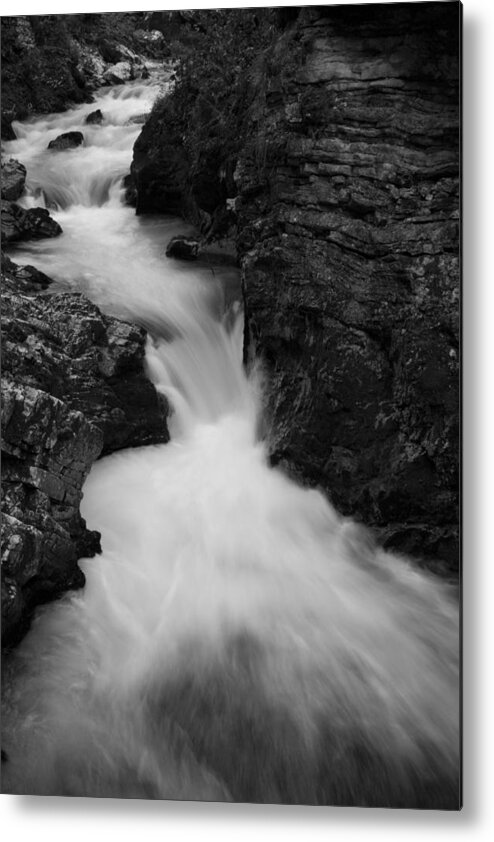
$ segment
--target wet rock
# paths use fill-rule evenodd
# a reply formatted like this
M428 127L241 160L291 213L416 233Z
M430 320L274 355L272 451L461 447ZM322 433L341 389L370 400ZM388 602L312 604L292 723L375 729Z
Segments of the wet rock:
M1 162L1 198L10 201L15 201L20 198L24 190L26 175L26 169L22 163L13 159L9 159Z
M271 57L270 74L259 81L250 115L251 131L239 157L236 173L239 246L251 341L267 362L272 386L270 410L273 421L273 456L306 482L323 485L341 512L356 516L386 536L386 546L443 559L450 572L458 569L458 271L458 8L457 4L395 5L383 20L376 7L326 7L301 9L289 44L284 38Z
M103 78L104 82L110 85L119 85L135 78L135 72L133 62L122 61L108 68L103 74Z
M25 632L34 607L70 588L82 586L84 580L76 559L99 551L99 534L88 531L79 511L82 485L92 464L99 455L130 446L167 441L166 407L143 372L145 333L140 328L102 315L97 307L78 294L37 295L39 278L25 278L19 291L19 276L25 271L6 258L2 262L4 296L2 342L3 513L5 527L2 548L2 597L3 645L14 643Z
M47 149L59 151L75 148L83 144L84 140L84 137L82 133L77 131L71 131L62 134L55 139L49 142Z
M238 259L236 245L233 240L225 239L221 240L216 240L210 243L200 243L198 254L198 259L209 263L213 265L238 266Z
M103 120L103 115L100 109L98 109L89 113L86 117L84 123L91 125L97 124L101 124Z
M166 256L189 261L197 259L199 247L199 243L197 240L181 235L172 238L168 244L166 250Z
M7 243L24 240L48 238L57 236L62 233L62 228L49 214L48 210L41 208L32 208L27 210L15 203L2 200L1 205L1 230L2 242Z
M146 113L139 114L132 117L127 121L127 125L137 125L144 124L149 116L150 112L144 112Z
M1 268L2 274L7 274L15 283L16 289L20 292L38 292L46 289L53 283L52 279L34 267L29 265L23 266L16 264L2 251L1 256Z
M136 195L136 213L166 213L184 215L184 186L187 182L188 166L187 156L183 147L180 131L167 121L167 115L164 113L159 116L152 114L145 124L135 143L131 171L132 185Z
M323 486L339 509L373 527L388 545L424 557L440 556L451 571L458 568L458 208L458 4L397 4L387 7L384 18L380 5L301 7L247 80L242 116L240 152L225 154L224 138L182 129L167 98L156 106L136 142L131 170L138 212L179 212L208 238L230 224L227 205L234 198L238 250L247 315L246 346L261 355L269 372L272 458L307 484ZM191 137L196 145L190 164ZM193 100L189 112L200 113Z

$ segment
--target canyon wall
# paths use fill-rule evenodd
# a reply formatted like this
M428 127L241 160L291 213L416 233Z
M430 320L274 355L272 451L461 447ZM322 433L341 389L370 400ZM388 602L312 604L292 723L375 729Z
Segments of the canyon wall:
M339 510L370 525L385 545L416 555L447 574L458 570L459 258L459 59L460 7L457 2L311 7L280 11L270 45L258 53L241 80L241 107L236 118L236 142L228 149L199 122L205 109L200 92L190 104L189 126L179 125L166 101L156 108L136 145L133 169L139 211L180 211L199 226L205 236L220 236L234 222L247 314L246 349L263 357L270 383L267 411L272 459L306 483L323 487Z

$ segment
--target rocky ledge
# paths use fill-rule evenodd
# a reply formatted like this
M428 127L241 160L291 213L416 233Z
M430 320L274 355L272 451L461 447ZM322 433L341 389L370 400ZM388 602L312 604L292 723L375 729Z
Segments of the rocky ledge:
M126 447L162 442L168 439L165 404L143 372L145 332L137 327L103 315L91 302L78 294L39 294L51 281L32 267L19 267L3 256L2 414L3 512L2 567L2 645L13 645L25 632L35 606L83 584L85 579L76 562L80 557L93 555L99 551L99 534L88 530L79 512L82 486L93 462L101 455Z

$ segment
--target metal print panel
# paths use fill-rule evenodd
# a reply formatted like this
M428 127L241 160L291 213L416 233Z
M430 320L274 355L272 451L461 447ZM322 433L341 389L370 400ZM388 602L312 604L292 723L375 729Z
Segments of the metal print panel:
M382 4L3 17L2 22L3 523L2 588L3 668L2 792L20 794L458 810L460 795L458 476L459 252L459 57L461 6L456 1Z

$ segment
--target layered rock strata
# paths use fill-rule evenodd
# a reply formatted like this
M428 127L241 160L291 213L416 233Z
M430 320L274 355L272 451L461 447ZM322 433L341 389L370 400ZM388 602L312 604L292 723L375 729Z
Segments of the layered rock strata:
M323 485L339 509L377 527L387 546L442 559L450 570L458 565L459 253L459 136L458 87L459 9L456 3L331 8L302 10L295 32L280 41L262 80L251 114L251 132L237 166L239 251L252 335L268 363L272 384L270 405L275 459L286 464L311 483Z
M458 568L459 158L459 3L439 3L311 7L292 11L274 45L252 65L245 102L249 105L239 124L242 141L232 179L230 161L212 159L207 132L191 173L184 150L187 140L155 110L136 145L133 168L138 212L182 211L194 222L234 214L248 320L247 348L263 356L271 384L268 411L273 462L280 463L305 482L325 488L338 508L372 526L387 546L432 559L450 574Z

